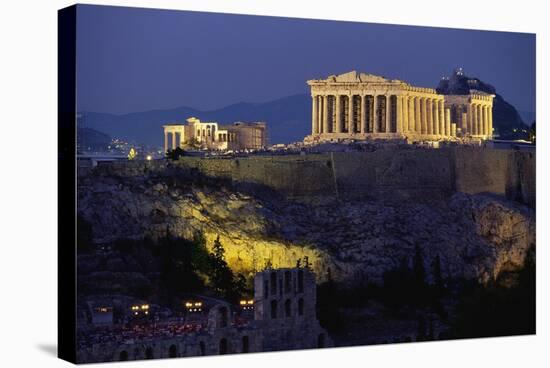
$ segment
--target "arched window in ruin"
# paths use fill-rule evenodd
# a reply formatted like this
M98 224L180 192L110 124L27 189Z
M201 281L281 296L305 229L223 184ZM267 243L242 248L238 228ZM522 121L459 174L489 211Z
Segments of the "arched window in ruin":
M298 273L298 291L299 293L303 292L304 288L304 275L303 270L299 270Z
M325 346L325 335L326 334L322 333L318 335L317 343L317 347L320 348L324 348Z
M304 312L304 301L301 297L298 301L298 314L301 316L303 316Z
M270 275L270 280L271 294L274 295L276 294L277 282L277 276L276 272L272 272Z
M128 359L128 352L125 350L124 350L119 353L119 360L122 361L127 361Z
M242 341L242 352L244 353L248 353L249 351L249 337L247 336L243 336Z
M169 348L169 356L170 358L174 358L177 357L177 349L176 345L172 344Z
M291 300L289 299L288 298L285 302L285 317L291 317Z
M277 317L277 302L276 300L272 300L271 303L271 317L272 319L276 319Z
M219 309L219 325L221 328L226 327L227 327L228 323L228 311L227 307L224 306Z
M226 338L222 338L219 343L219 353L220 355L227 354L228 350L228 343Z
M203 356L205 355L205 344L202 340L199 344L200 355Z
M145 352L145 359L153 359L154 357L153 349L150 347L148 347Z
M290 293L291 291L291 272L289 271L285 271L284 275L285 289L285 293Z

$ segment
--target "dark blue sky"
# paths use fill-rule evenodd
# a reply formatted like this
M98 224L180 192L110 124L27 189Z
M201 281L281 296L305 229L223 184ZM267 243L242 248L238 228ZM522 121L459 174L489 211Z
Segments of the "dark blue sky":
M404 80L418 86L435 87L442 76L447 75L457 66L462 66L468 76L474 76L494 85L501 94L519 110L535 112L535 36L531 34L479 31L313 20L115 7L80 5L78 11L77 40L77 78L78 110L83 111L122 113L186 106L202 109L214 109L238 102L263 102L294 94L308 92L306 80L356 70Z

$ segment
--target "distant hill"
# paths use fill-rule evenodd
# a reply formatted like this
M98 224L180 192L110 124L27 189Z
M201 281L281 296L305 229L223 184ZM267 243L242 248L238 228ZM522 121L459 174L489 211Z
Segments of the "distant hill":
M108 135L95 129L89 128L83 127L85 128L77 128L77 143L79 150L84 151L106 151L111 142L111 137Z
M531 123L530 121L526 124L517 110L500 95L496 91L495 87L477 78L469 77L464 74L461 69L456 69L450 77L442 79L436 89L438 93L445 94L451 94L464 95L469 94L470 89L473 89L496 95L493 101L493 124L495 131L501 138L508 139L527 138L527 134L522 131L528 129Z
M264 103L237 103L217 110L203 111L184 106L172 109L162 110L155 110L119 115L89 112L82 112L86 122L86 126L106 133L113 137L136 142L159 146L163 144L162 125L170 123L183 123L187 118L194 116L205 121L214 121L224 124L230 124L237 121L264 121L268 123L268 128L270 143L287 143L303 139L310 132L311 96L304 94L299 94Z
M536 114L535 112L527 111L523 111L519 110L518 112L522 118L524 122L528 125L531 125L536 119Z
M90 112L82 112L87 127L103 132L114 138L119 138L130 142L143 143L149 145L162 146L163 142L162 125L170 123L184 123L188 117L193 116L205 121L215 121L222 124L230 124L237 121L264 121L268 123L269 139L270 143L287 143L301 140L310 133L311 117L311 97L307 94L298 94L263 103L249 103L243 102L230 105L220 109L204 111L184 106L172 109L147 111L120 115ZM445 94L467 94L470 89L476 89L490 93L496 94L494 102L494 128L504 138L525 138L521 130L527 130L531 122L527 120L527 126L516 109L497 93L494 87L476 78L472 78L454 73L451 77L440 81L436 91ZM528 113L522 115L529 117Z

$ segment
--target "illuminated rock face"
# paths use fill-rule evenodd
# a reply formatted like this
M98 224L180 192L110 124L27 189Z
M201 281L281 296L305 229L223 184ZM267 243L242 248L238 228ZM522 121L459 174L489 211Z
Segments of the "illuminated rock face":
M441 259L443 274L450 277L487 281L496 277L501 271L522 266L527 249L535 243L535 219L533 210L513 202L486 195L470 195L457 193L447 198L432 199L420 198L405 200L385 196L376 200L364 198L344 199L308 204L298 203L280 196L256 195L253 190L246 192L233 189L223 183L192 184L168 176L132 177L90 176L79 179L79 212L85 220L91 223L96 241L102 242L122 238L161 237L168 231L172 234L190 238L196 230L204 231L210 247L218 234L225 248L228 263L236 271L248 274L263 269L269 262L274 267L294 267L297 261L307 255L319 279L323 280L330 266L334 279L348 283L370 281L380 284L384 272L398 267L402 260L412 260L416 244L421 248L427 270L437 254Z

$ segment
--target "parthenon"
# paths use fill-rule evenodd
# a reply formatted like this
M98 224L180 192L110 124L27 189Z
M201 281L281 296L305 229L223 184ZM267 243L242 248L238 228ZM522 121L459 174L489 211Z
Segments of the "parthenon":
M392 80L379 76L352 71L341 75L332 75L325 79L306 81L311 88L312 102L312 121L311 134L305 141L379 138L384 139L407 139L407 141L453 140L460 137L481 140L491 139L493 130L492 109L494 95L471 89L467 95L446 95L438 94L435 89L413 86L401 80Z

